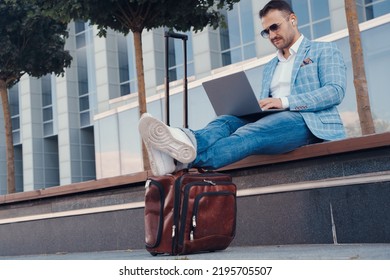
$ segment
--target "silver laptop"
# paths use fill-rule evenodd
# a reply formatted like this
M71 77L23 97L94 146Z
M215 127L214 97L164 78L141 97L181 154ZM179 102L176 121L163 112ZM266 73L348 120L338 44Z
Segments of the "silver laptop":
M257 98L250 84L245 72L241 71L233 74L207 81L202 83L203 86L214 109L217 116L222 115L228 115L243 116L259 114L266 114L283 111L285 109L272 109L263 111L260 106Z

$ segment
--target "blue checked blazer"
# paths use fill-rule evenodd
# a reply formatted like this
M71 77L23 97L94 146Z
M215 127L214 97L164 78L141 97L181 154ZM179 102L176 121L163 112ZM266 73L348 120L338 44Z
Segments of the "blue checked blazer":
M288 97L291 111L297 111L302 115L308 127L314 135L321 139L328 140L333 140L345 138L345 132L344 127L336 106L341 103L345 95L346 81L346 68L341 53L334 43L324 42L315 42L304 38L298 50L293 67L291 85L291 93ZM270 86L273 74L278 63L278 58L276 57L266 64L263 73L262 89L260 99L270 97Z

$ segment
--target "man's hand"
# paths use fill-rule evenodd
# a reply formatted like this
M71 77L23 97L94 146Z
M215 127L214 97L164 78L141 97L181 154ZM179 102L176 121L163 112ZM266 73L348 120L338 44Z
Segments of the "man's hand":
M259 101L259 104L262 110L275 109L283 109L282 102L280 98L267 98Z

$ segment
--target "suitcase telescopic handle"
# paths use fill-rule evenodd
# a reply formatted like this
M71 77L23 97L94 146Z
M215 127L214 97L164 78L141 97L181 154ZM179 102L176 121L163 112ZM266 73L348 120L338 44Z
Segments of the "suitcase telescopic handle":
M183 40L184 65L183 91L183 126L188 129L188 91L187 68L187 44L188 36L185 34L175 33L171 31L166 31L164 36L165 38L165 117L166 115L165 121L167 125L170 125L170 112L169 81L170 83L169 74L169 38L179 39Z
M168 31L164 33L167 35L165 36L178 39L187 40L188 38L189 37L185 34L175 33L171 31Z

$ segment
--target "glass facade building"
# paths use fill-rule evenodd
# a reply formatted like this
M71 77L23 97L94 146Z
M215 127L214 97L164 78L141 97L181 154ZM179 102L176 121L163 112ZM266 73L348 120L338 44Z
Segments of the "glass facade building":
M142 171L141 141L138 132L138 87L132 34L125 36L109 30L106 38L96 37L97 28L83 22L73 22L69 24L70 32L66 47L73 56L72 64L63 77L48 75L39 79L23 76L19 83L9 90L15 153L17 191L26 191L127 174ZM189 84L189 127L199 129L216 116L202 86L203 81L238 71L245 71L255 91L259 94L263 67L275 54L275 48L258 34L263 29L257 14L268 0L242 0L226 13L226 27L215 30L208 27L201 32L188 32L187 52ZM386 89L387 66L390 62L390 0L356 0L359 16L367 77L373 115L377 132L390 131L390 113L387 107L389 96ZM357 112L350 51L343 0L289 0L298 18L299 29L308 39L335 42L341 48L348 69L347 94L339 109L350 138L361 135ZM143 50L147 106L148 112L164 120L165 90L164 86L165 52L164 27L143 33ZM181 40L170 39L169 60L171 103L171 125L182 126L183 48ZM0 194L6 194L6 168L3 117L0 113Z

